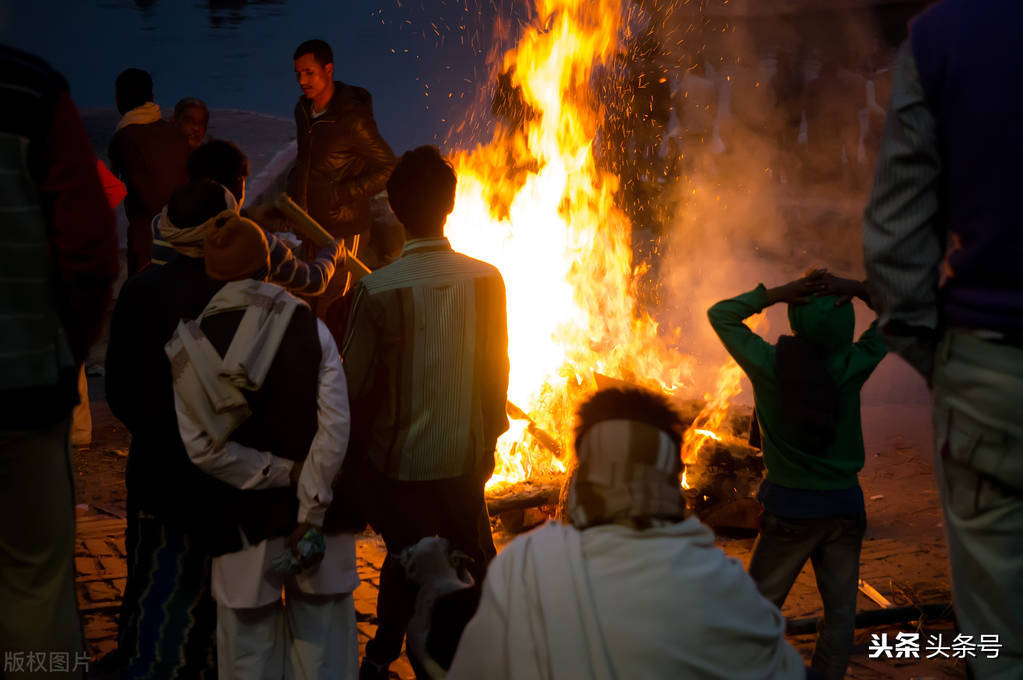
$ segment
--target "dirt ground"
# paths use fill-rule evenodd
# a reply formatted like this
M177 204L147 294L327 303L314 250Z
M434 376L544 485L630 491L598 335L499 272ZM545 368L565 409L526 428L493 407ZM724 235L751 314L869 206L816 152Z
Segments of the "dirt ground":
M930 419L925 390L913 375L889 357L879 371L882 380L896 378L905 393L898 403L864 403L863 417L867 457L861 480L867 502L868 528L861 559L861 577L895 604L940 602L949 600L946 543L931 464ZM77 553L79 595L89 644L96 658L116 647L116 615L125 576L123 534L125 507L124 471L129 435L109 411L103 398L102 375L89 377L94 436L91 446L75 448L79 525ZM965 678L964 662L954 659L868 659L868 647L872 635L886 633L891 640L901 631L944 635L947 641L954 635L952 622L947 620L859 629L848 678ZM375 600L384 547L377 536L367 532L358 539L358 567L362 583L355 593L361 650L375 630ZM810 565L806 565L782 610L791 619L821 615L821 610ZM719 537L720 548L747 564L754 541L752 537ZM789 638L807 659L812 652L815 635L802 635ZM400 678L414 677L404 658L393 666ZM860 593L859 611L875 609L879 606ZM511 538L497 526L499 545ZM98 364L89 369L98 374Z

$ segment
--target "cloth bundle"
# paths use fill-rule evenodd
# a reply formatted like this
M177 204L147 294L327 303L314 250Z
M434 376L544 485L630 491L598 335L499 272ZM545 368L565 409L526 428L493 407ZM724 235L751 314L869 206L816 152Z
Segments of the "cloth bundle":
M165 350L171 364L175 393L200 423L218 447L227 441L233 431L252 414L241 390L258 391L267 374L290 322L296 306L303 303L278 286L253 279L229 282L213 297L198 320L179 323ZM207 316L242 309L246 310L226 354L222 359L200 328L200 321Z
M288 545L272 559L272 570L278 574L287 575L293 575L305 571L309 571L316 567L323 558L326 549L325 538L322 532L315 528L309 528L297 543L298 556L297 557Z

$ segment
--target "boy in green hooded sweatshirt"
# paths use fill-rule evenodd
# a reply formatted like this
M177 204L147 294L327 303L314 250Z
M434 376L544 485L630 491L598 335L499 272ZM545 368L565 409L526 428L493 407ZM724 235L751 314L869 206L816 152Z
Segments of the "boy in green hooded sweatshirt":
M824 609L811 666L828 679L845 677L854 635L860 549L865 529L865 507L857 474L865 462L860 412L860 389L887 352L876 322L853 343L855 316L850 299L857 296L871 306L865 283L833 276L821 269L771 290L761 284L751 291L714 305L707 313L711 324L728 351L751 380L767 475L757 495L764 506L760 533L750 564L750 573L764 597L780 607L807 559L812 562ZM781 337L775 346L748 329L743 320L778 302L786 302L793 335Z

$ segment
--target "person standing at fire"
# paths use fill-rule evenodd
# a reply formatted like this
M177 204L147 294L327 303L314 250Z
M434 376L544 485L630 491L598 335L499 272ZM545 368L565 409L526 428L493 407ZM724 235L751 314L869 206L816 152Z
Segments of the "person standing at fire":
M440 535L475 561L469 570L478 581L484 576L486 565L495 553L484 498L484 484L493 472L497 438L509 427L506 411L509 368L505 286L497 268L454 251L444 235L444 225L454 206L456 179L454 170L435 147L423 146L404 154L386 183L390 204L409 238L398 260L365 276L354 289L351 320L342 348L352 407L353 434L349 455L366 456L370 523L382 536L389 550L381 569L377 608L379 623L375 637L367 644L360 679L387 678L389 664L399 657L413 603L402 565L392 556L426 536Z
M829 680L844 678L854 639L860 551L866 525L864 498L857 477L865 459L860 412L860 389L887 352L875 322L853 343L855 315L850 299L856 296L871 305L865 284L819 271L770 290L761 285L742 295L716 303L708 312L709 321L727 350L751 380L767 475L757 495L763 506L760 532L748 570L764 597L780 608L807 559L812 562L824 610L810 667ZM783 335L774 346L746 327L744 320L781 301L787 303L792 335Z
M217 659L219 680L335 678L354 680L358 663L358 641L352 592L358 585L354 534L331 523L332 484L346 455L350 422L345 376L335 343L323 322L315 318L306 304L268 280L271 254L263 231L257 224L228 210L215 217L204 241L204 268L208 279L225 282L194 322L183 318L165 348L171 367L179 434L190 459L198 468L220 482L224 514L234 526L233 537L216 546L212 562L211 589L217 604Z
M334 62L331 47L323 40L310 40L301 44L294 53L294 70L303 94L295 108L298 147L296 163L288 182L288 195L351 253L357 255L362 241L367 238L371 223L370 198L383 190L395 161L393 151L379 133L373 116L371 95L366 89L334 80ZM341 272L316 302L317 315L322 316L331 302L347 290L350 276ZM310 248L305 259L311 259L314 253Z
M1002 646L995 658L979 653L968 662L976 678L1019 678L1023 665L1023 422L1019 417L1023 398L1023 286L1019 272L1023 243L1018 195L1019 159L1023 153L1023 94L1007 85L1023 78L1023 53L1015 45L1023 31L1023 4L995 0L947 0L935 5L911 23L909 40L899 50L893 75L892 94L871 198L865 212L863 237L866 269L877 286L881 324L888 345L921 373L933 388L935 451L934 467L947 527L953 596L960 631L971 644L994 640Z

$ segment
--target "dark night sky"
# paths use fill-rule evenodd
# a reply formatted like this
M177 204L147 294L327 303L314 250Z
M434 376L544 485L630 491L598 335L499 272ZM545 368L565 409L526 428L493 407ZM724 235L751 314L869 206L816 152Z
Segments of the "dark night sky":
M488 111L491 88L485 59L493 44L494 18L524 12L524 0L103 0L0 0L0 41L42 56L67 77L76 103L83 108L114 107L113 84L118 72L130 66L146 69L154 76L156 101L167 111L180 97L197 96L214 108L246 109L290 117L299 92L292 69L291 53L301 41L315 36L326 40L334 47L336 78L370 89L379 128L397 152L424 143L440 143L474 112ZM460 147L474 141L471 124L449 140Z

